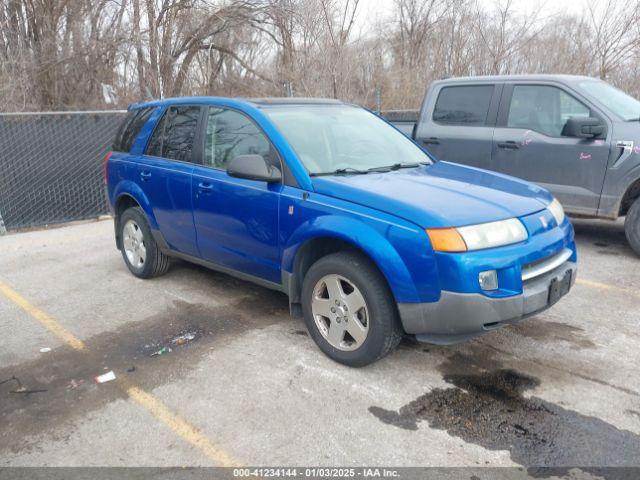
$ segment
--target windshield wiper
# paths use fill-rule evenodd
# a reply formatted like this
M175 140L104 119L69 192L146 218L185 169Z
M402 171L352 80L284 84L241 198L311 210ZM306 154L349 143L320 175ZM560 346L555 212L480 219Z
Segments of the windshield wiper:
M366 174L370 171L359 170L351 167L341 168L329 172L325 172L311 173L310 176L319 176L338 175L342 175L351 173L352 174Z
M310 176L314 177L317 176L322 176L352 174L364 174L376 172L381 173L398 170L404 168L414 168L423 165L429 165L426 163L412 163L405 162L401 163L396 163L392 165L386 166L373 167L366 170L361 170L351 167L341 168L328 172L311 173Z
M395 163L395 164L388 166L374 167L367 170L370 172L380 172L393 171L398 170L404 168L414 168L424 164L418 163Z

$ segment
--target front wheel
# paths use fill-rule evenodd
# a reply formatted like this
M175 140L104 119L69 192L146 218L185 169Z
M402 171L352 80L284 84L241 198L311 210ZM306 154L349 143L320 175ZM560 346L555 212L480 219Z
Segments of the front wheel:
M383 357L396 347L402 338L402 333L394 299L383 276L367 258L360 254L348 252L339 252L322 258L312 265L304 278L302 292L302 305L305 323L311 336L322 351L335 361L353 367L365 366Z
M625 221L625 231L628 242L636 254L640 255L640 198L636 199L627 213Z

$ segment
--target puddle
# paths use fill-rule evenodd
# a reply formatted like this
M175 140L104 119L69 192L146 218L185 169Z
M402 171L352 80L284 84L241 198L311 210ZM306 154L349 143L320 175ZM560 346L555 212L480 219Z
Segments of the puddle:
M440 367L446 382L454 386L433 389L397 410L389 410L373 405L368 410L384 423L408 430L417 430L424 421L429 427L447 431L451 435L490 450L509 450L512 461L527 467L554 466L636 466L640 464L640 436L618 428L597 418L582 415L556 404L534 397L527 398L523 395L541 384L538 379L505 367L490 358L479 360L475 356L456 353Z
M542 342L551 341L555 342L562 341L569 343L573 349L587 349L596 348L596 346L586 335L584 329L569 324L539 319L528 319L516 325L511 326L511 331L516 334Z
M266 327L282 321L289 321L287 297L283 294L252 286L234 288L237 297L227 305L215 306L174 301L172 307L157 315L121 326L115 331L101 333L84 341L88 347L87 352L79 352L64 346L32 361L0 369L0 381L16 376L26 389L47 389L45 393L19 395L8 393L15 387L12 382L0 386L0 450L9 449L13 452L30 449L29 436L55 430L56 426L100 408L108 403L126 396L116 382L96 385L93 377L114 370L116 377L133 381L142 388L149 390L187 375L211 349L249 331ZM171 345L172 352L161 356L150 357L150 353L159 345ZM180 345L172 344L172 340L189 333L194 335L191 340Z

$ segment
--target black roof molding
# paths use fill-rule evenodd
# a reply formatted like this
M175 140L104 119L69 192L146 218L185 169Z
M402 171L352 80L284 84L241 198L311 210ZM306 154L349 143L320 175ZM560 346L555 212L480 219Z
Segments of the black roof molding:
M335 99L316 98L298 97L269 97L267 98L249 98L248 101L257 105L340 105L344 103Z

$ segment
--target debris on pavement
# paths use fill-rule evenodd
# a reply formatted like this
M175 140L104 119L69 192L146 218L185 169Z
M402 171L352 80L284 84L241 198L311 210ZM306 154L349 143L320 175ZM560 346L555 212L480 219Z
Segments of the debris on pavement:
M100 384L115 380L117 378L116 377L113 371L110 371L106 373L95 377L95 381Z
M49 347L42 347L44 348L40 348L40 353L46 353L51 352L52 349Z
M12 381L17 383L18 387L18 389L22 388L22 385L20 381L17 377L13 376L9 378L1 381L0 380L0 385L2 385L6 383L12 382Z
M10 393L15 394L23 394L42 393L47 392L47 389L27 389L23 387L17 390L10 391Z
M176 337L172 339L171 343L175 345L182 345L187 343L191 341L196 338L196 333L192 332L188 332L188 333L183 334Z
M163 347L150 355L151 356L159 356L163 354L172 352L172 349L169 347L163 346L165 347Z
M74 379L72 379L67 386L67 389L75 389L82 385L84 382L83 378L77 381Z
M127 369L128 374L129 373L131 373L136 371L136 367L134 366L132 366Z
M18 388L15 390L10 390L9 393L16 394L23 394L40 393L47 392L47 389L28 389L22 385L20 381L15 375L10 378L2 381L0 381L0 385L7 383L12 381L16 383Z

